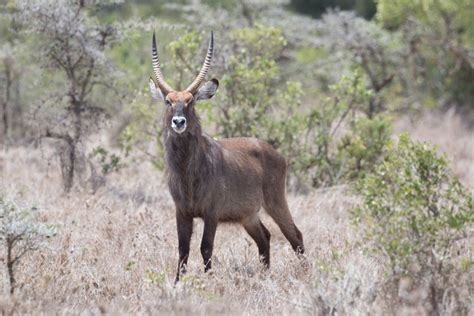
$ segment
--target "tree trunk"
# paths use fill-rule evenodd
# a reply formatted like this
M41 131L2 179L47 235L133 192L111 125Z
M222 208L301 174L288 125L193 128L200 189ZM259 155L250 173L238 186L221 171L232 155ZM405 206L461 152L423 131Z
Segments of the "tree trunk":
M13 240L12 242L8 237L6 241L7 245L7 269L9 277L10 287L10 294L13 295L15 288L16 284L16 280L15 280L13 268L14 264L14 260L12 257Z
M2 140L0 143L6 143L8 130L8 123L7 108L7 104L6 102L2 102L2 121L3 129L2 133L3 137L1 138Z
M430 291L430 299L432 307L432 315L440 315L439 311L438 300L438 293L435 282L436 281L432 280L429 287Z
M372 96L371 98L370 96L368 111L367 115L369 119L371 119L373 118L376 111L376 101L374 96Z
M72 105L74 118L73 125L73 133L72 138L67 138L65 147L60 155L60 159L63 182L63 186L65 193L69 193L74 185L76 166L76 160L78 156L77 146L81 138L82 126L81 107L79 102L72 101Z
M10 91L12 82L11 73L11 66L7 60L4 61L5 73L6 80L5 93L5 97L2 103L2 112L3 134L3 138L5 144L8 137L9 126L8 113L8 104L10 100Z
M76 147L74 141L70 140L66 142L66 143L63 149L61 149L60 158L61 170L63 182L63 186L65 193L69 193L73 187L74 181L75 158L76 154Z
M25 123L23 120L23 110L21 100L21 95L20 88L21 80L20 75L21 74L17 73L14 75L14 79L12 83L12 87L10 109L11 109L10 114L10 123L9 121L10 128L10 132L9 130L10 135L17 136L23 139L27 134L28 128L25 128Z

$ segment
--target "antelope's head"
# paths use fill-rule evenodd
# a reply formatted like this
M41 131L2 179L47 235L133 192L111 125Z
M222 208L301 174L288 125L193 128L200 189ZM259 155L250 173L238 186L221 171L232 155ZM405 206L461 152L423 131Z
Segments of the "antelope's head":
M218 79L212 79L204 84L205 77L210 67L213 53L214 43L213 33L211 31L211 37L208 48L206 57L199 73L193 82L183 91L176 91L169 86L165 81L162 74L156 45L155 34L153 34L152 47L152 61L155 78L150 77L149 84L151 93L154 99L161 100L165 103L166 108L165 117L165 125L173 130L177 134L182 134L191 127L197 123L197 117L194 106L197 101L202 100L209 99L213 97L217 90L219 83Z

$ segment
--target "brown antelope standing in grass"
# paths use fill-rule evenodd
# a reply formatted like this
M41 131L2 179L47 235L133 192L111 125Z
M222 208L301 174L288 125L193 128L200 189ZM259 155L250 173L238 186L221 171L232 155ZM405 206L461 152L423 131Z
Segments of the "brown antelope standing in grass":
M270 263L270 233L260 220L258 214L262 206L278 225L296 253L301 255L304 251L302 234L296 226L289 211L286 198L286 161L278 152L267 143L259 139L241 137L216 140L202 132L200 121L194 105L198 101L212 98L216 92L219 84L216 78L204 83L205 77L210 67L214 45L213 32L211 36L206 58L199 73L194 81L183 91L175 91L165 81L162 74L154 34L152 44L152 62L155 79L150 78L149 85L153 98L164 101L166 108L164 119L164 142L168 174L169 189L175 204L179 247L179 261L176 282L181 274L185 272L188 258L194 218L199 217L204 220L204 231L200 248L206 272L211 268L211 259L216 229L219 222L229 222L240 223L257 244L261 261L268 267Z

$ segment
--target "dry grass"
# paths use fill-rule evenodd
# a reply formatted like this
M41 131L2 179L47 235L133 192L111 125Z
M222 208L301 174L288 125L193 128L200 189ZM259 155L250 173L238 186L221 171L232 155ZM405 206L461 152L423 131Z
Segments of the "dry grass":
M363 254L357 244L360 240L358 232L349 222L348 214L356 199L350 195L344 187L315 191L308 195L293 195L288 198L296 222L304 235L308 259L302 262L296 258L288 244L274 223L264 215L264 221L272 233L272 265L269 271L263 271L257 257L257 247L239 226L221 225L217 231L213 272L204 275L199 247L202 224L197 219L192 242L188 274L176 287L173 282L177 263L177 242L174 218L174 206L161 176L147 164L130 166L109 178L106 186L93 195L86 192L77 192L68 196L62 194L56 160L49 165L40 150L31 148L15 148L0 153L0 165L2 175L1 192L21 205L38 207L38 221L60 224L58 235L50 239L47 247L24 258L16 272L20 288L12 298L8 294L8 284L4 268L0 267L0 309L2 313L30 314L47 313L76 314L80 313L93 314L105 313L114 314L303 314L383 314L395 311L405 314L426 314L430 312L421 300L413 302L404 299L401 288L394 293L385 288L383 260ZM452 158L454 168L470 188L474 188L473 141L466 130L461 131L438 124L434 128L428 122L413 128L404 122L399 129L410 129L416 137L436 141ZM457 299L474 307L468 291L465 296ZM441 302L445 311L450 311L452 302Z

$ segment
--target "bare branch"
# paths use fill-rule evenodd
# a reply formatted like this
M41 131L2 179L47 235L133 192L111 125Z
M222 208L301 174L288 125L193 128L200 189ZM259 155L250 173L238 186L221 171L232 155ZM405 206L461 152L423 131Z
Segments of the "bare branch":
M60 139L65 141L68 143L72 143L73 141L72 137L70 135L66 134L62 134L46 129L46 131L43 137L58 139Z

